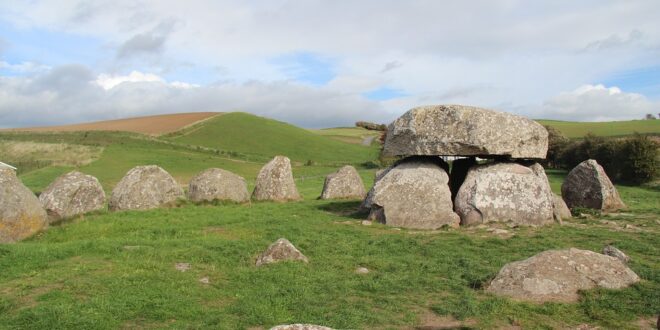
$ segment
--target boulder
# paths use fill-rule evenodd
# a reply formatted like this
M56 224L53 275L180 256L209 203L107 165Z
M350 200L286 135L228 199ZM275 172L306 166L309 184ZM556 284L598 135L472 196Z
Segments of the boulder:
M475 107L458 105L437 105L413 108L394 121L389 127L384 145L383 154L387 156L435 155L448 156L476 156L483 157L502 156L516 158L542 159L546 157L548 146L548 132L543 126L532 120L512 114L494 111Z
M459 216L452 210L451 194L448 184L449 178L441 163L444 163L438 158L429 158L417 157L399 163L381 174L363 203L364 207L370 209L369 219L378 221L390 226L420 229L436 229L445 225L452 227L457 227L460 221Z
M268 163L263 166L257 177L254 190L252 196L253 200L262 201L268 200L273 201L283 201L300 200L301 198L297 190L293 177L289 158L282 156L276 156Z
M308 262L307 257L302 254L291 242L284 238L281 238L272 244L257 258L256 263L257 267L264 265L281 261L286 260L293 260L302 261L306 263Z
M53 182L40 194L39 199L48 215L49 223L53 223L63 219L90 212L103 209L105 206L105 193L97 178L77 171L73 171L59 177Z
M247 188L247 184L244 178L228 171L217 168L211 168L201 172L191 179L189 183L188 195L188 199L194 202L211 201L215 200L226 201L230 201L239 203L248 202L250 197Z
M316 325L308 324L291 324L289 325L280 325L270 328L270 330L332 330L334 329L328 327Z
M553 216L556 222L561 223L563 219L568 219L572 217L571 211L570 210L562 198L558 195L553 193Z
M590 251L572 248L565 250L551 250L543 252L525 260L510 263L505 265L487 287L486 291L523 300L538 302L575 302L578 298L578 291L601 287L611 289L618 289L626 287L641 280L638 276L618 259L613 257Z
M618 259L624 263L628 263L630 261L630 257L623 252L617 248L611 245L608 245L603 248L603 254L613 257L614 257Z
M155 165L148 165L146 166L138 166L130 170L122 179L113 190L111 196L109 203L109 209L113 211L120 210L142 210L151 209L174 202L178 199L184 197L183 191L173 177L163 169Z
M510 222L515 225L545 225L553 222L553 207L552 194L549 183L542 166L535 163L529 167L514 163L496 163L473 166L470 170L455 199L454 208L460 217L462 225L476 225L492 222Z
M33 235L48 226L47 215L38 198L26 187L22 183L16 176L15 172L10 169L0 169L0 243L11 243L19 241Z
M626 207L619 195L618 192L601 166L592 158L581 163L571 170L564 181L561 188L562 197L570 209L578 207L597 209L605 211L615 211Z
M365 197L366 192L361 178L354 166L346 165L336 172L326 176L321 196L321 199L361 199Z

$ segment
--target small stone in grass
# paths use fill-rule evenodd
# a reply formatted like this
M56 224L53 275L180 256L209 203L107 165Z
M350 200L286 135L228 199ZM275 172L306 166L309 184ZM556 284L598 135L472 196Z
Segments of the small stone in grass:
M369 269L368 269L365 267L358 267L355 271L355 273L360 274L365 274L369 273Z
M190 268L190 264L188 263L176 263L175 265L175 269L179 271L184 272L188 271Z

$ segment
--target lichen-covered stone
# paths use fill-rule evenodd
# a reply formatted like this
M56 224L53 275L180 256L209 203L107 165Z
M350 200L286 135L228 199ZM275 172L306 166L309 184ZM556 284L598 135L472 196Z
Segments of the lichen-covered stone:
M257 258L256 262L256 266L260 266L285 260L289 260L300 261L307 263L308 261L307 257L302 254L291 242L284 238L281 238L272 244Z
M415 158L400 162L393 167L382 173L362 205L370 210L369 219L378 221L390 226L420 229L436 229L445 225L452 227L458 226L460 220L457 214L453 212L450 192L448 184L448 176L439 159L423 158Z
M626 287L640 280L638 276L617 258L590 251L571 248L567 250L551 250L540 253L528 259L507 264L503 267L487 287L486 291L523 300L538 302L554 301L559 302L575 302L578 298L578 291L601 287L611 289L618 289Z
M630 257L623 252L617 248L611 245L608 245L603 248L603 254L614 257L618 259L624 263L628 263L630 261Z
M10 169L0 169L0 243L13 243L29 237L48 226L47 215L38 198L26 187L22 183L16 176L15 172Z
M47 213L49 222L53 223L63 219L105 208L105 193L97 178L77 171L73 171L59 177L53 182L40 194L39 199Z
M493 163L473 166L470 170L454 201L454 209L460 215L462 225L475 225L492 222L509 222L516 225L542 225L553 223L553 205L552 194L548 180L542 167L536 163L528 167L515 163Z
M138 166L130 170L122 179L113 190L111 196L109 203L109 209L113 211L120 210L143 210L156 208L174 202L178 199L184 197L183 191L177 182L168 172L156 165L149 165L147 166Z
M562 185L561 189L563 198L569 208L581 207L601 210L606 211L615 211L626 207L620 197L618 192L601 166L592 158L581 163L569 172Z
M553 216L555 220L560 223L565 219L568 219L572 217L571 211L570 210L562 198L562 197L557 195L553 193Z
M263 166L258 175L255 184L255 188L252 195L252 199L259 201L287 201L300 200L301 198L297 190L293 177L289 158L282 156L276 156L268 163Z
M215 200L224 201L230 201L240 203L248 202L250 198L247 188L247 184L244 178L225 170L217 168L211 168L201 172L191 179L189 183L188 195L188 199L194 202L211 201Z
M512 114L463 105L437 105L418 107L410 110L389 125L383 152L387 156L439 155L450 156L478 156L482 157L501 156L508 156L514 158L542 159L546 157L548 145L548 132L543 126L532 120Z
M361 199L365 197L366 193L362 180L356 169L351 165L344 166L336 172L331 174L326 177L321 195L321 199Z

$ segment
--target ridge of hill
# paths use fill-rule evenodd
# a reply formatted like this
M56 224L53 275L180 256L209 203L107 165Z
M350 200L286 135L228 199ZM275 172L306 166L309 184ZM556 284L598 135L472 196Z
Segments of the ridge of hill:
M599 136L606 137L610 137L631 135L635 133L645 134L660 135L660 120L635 120L623 121L601 122L576 122L553 120L547 120L541 119L536 121L543 125L551 126L559 130L568 138L580 138L589 133Z

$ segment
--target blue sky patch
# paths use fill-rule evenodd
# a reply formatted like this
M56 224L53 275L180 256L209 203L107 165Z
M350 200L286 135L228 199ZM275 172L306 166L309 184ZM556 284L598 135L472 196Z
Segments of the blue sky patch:
M401 90L387 87L382 87L362 94L362 95L371 100L379 101L383 101L401 97L409 95Z
M280 67L281 69L289 78L297 81L319 86L324 85L333 79L336 75L335 70L336 64L336 60L310 52L296 52L281 56L272 60L272 63Z
M660 66L654 66L652 67L640 68L619 73L614 75L603 81L603 84L609 87L614 86L618 87L625 92L632 92L642 94L651 99L660 99Z

